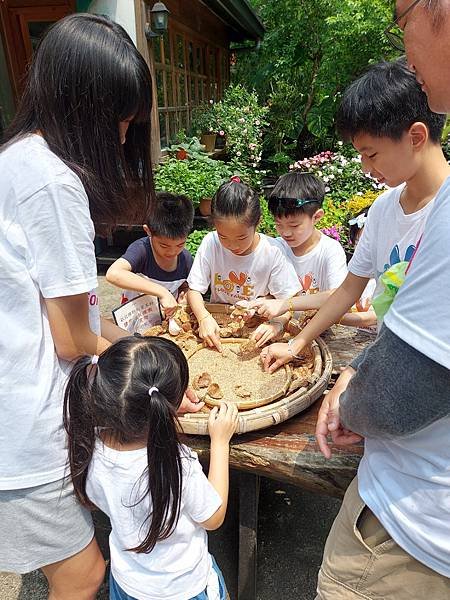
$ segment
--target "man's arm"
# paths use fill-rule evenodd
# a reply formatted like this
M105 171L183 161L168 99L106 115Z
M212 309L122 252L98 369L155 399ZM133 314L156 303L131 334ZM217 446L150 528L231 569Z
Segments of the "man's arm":
M450 371L427 357L404 342L384 325L378 338L358 359L357 370L346 391L340 396L340 418L344 427L365 437L385 438L406 436L421 430L438 420L450 414Z

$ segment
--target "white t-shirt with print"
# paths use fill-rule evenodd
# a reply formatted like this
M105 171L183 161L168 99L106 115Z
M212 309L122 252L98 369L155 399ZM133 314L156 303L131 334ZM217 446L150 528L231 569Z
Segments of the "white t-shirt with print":
M309 252L303 256L297 257L287 243L281 238L277 238L271 241L282 250L285 256L294 267L303 289L304 293L313 293L319 291L325 291L339 287L344 280L347 274L347 267L345 251L339 242L321 233L321 238L318 244Z
M2 325L0 379L0 489L17 489L36 486L63 478L67 459L66 441L62 422L63 388L70 369L70 364L59 360L55 352L44 300L90 292L90 321L93 328L98 326L98 303L95 291L97 284L93 225L89 211L88 199L80 180L60 159L53 154L40 136L29 135L0 151L0 318Z
M410 214L405 214L400 203L400 196L405 184L387 191L378 197L369 210L366 222L361 236L349 265L349 271L357 276L375 278L377 285L373 295L378 295L384 288L378 278L389 268L400 261L409 261L424 230L427 219L433 207L433 200L420 210Z
M287 298L297 294L300 290L298 279L292 266L288 262L281 251L270 243L269 238L263 234L259 234L260 240L255 250L250 254L243 256L236 255L222 246L215 230L206 235L197 252L188 279L189 288L204 294L211 285L211 302L233 304L241 300L252 300L269 294L277 298Z
M441 365L450 370L450 195L450 177L443 185L435 199L427 220L421 243L404 282L396 296L392 305L385 318L385 324L394 333L408 344Z
M152 509L151 499L147 496L142 502L136 503L145 491L147 480L141 477L147 468L153 468L148 464L146 448L129 451L115 451L97 440L94 454L89 470L86 489L89 499L110 518L112 529L109 540L111 555L111 571L118 584L128 595L141 600L187 600L196 596L205 590L211 567L211 559L208 553L207 532L198 524L210 518L221 506L221 498L205 476L195 453L185 446L181 446L183 482L179 520L172 534L166 539L158 542L149 554L126 551L142 543L148 528L142 526Z

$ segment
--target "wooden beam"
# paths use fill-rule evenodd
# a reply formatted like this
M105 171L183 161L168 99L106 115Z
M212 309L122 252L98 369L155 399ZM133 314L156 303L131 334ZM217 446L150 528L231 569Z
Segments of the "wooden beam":
M152 79L152 100L151 123L151 151L152 163L155 164L159 161L161 154L160 136L157 93L156 82L156 76L153 52L151 46L145 36L146 17L145 2L142 0L134 0L136 27L136 33L137 47L147 63L149 67Z

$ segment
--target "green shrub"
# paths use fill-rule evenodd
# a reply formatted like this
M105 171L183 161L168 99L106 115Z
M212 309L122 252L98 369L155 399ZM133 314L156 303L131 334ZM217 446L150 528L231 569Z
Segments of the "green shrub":
M219 186L231 177L232 172L229 166L220 161L200 159L184 160L179 160L172 158L155 168L155 187L157 191L164 191L176 194L181 194L186 196L193 202L194 206L198 206L199 202L204 198L212 198Z
M205 236L209 233L209 229L203 229L201 230L194 230L188 237L186 241L186 247L193 257L196 255L197 250Z

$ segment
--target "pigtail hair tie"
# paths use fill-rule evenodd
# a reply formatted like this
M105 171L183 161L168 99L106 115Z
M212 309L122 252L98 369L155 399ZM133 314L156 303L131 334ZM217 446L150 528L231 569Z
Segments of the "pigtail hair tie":
M97 355L92 355L91 362L92 365L96 365L98 364L99 356Z
M154 392L159 392L159 389L155 386L153 386L149 388L148 393L150 397L151 397Z

